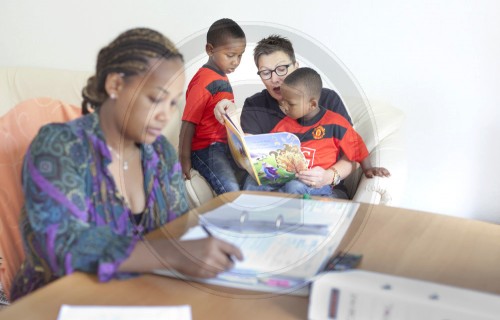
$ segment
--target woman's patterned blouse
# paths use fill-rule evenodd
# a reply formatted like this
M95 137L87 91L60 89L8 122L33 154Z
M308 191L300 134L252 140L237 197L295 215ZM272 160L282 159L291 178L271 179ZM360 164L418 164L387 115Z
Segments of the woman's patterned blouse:
M140 145L146 198L146 207L140 224L135 223L132 213L119 193L115 181L108 168L112 158L100 127L98 113L93 113L64 124L50 124L43 127L30 145L24 160L22 178L25 203L20 219L26 258L14 281L11 297L14 300L64 275L77 271L97 274L100 281L129 276L118 272L118 267L130 254L136 243L146 233L161 226L186 212L188 207L180 165L174 149L164 136L160 136L152 145Z

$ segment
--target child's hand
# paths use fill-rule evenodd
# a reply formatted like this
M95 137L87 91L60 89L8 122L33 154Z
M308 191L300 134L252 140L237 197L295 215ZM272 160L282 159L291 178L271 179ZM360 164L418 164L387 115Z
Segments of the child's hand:
M224 125L224 114L231 114L235 112L236 112L236 105L231 101L227 99L222 99L222 100L218 102L214 109L214 114L217 120L223 125Z
M372 178L375 176L384 177L388 177L390 176L390 172L385 168L381 167L374 167L364 170L364 173L367 178Z
M190 180L191 178L190 171L192 167L191 161L190 157L189 159L181 159L181 165L182 169L183 177L185 180Z

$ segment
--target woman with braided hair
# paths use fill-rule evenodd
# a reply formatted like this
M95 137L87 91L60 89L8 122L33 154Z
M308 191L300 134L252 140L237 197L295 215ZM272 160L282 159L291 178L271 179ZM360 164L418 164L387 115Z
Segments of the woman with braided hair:
M168 267L190 276L201 277L212 277L232 266L231 256L242 259L240 250L225 242L212 238L190 241L162 239L145 241L144 235L185 213L188 209L180 166L173 147L161 133L182 96L185 78L182 56L168 39L156 31L145 28L136 28L123 33L99 52L95 75L91 77L82 92L84 116L67 123L47 125L41 128L25 155L22 179L25 203L21 216L21 225L26 258L14 281L11 294L12 301L33 291L58 278L76 271L97 274L100 281L128 277L136 273Z

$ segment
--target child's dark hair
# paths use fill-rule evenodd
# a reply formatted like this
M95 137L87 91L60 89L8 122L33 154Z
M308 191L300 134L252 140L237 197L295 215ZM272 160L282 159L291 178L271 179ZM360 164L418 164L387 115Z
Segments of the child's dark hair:
M291 86L300 86L305 89L306 94L319 100L321 94L322 86L322 81L320 75L314 70L310 68L306 67L302 67L297 69L291 73L285 78L283 84Z
M236 39L240 39L245 38L245 34L241 27L237 23L231 19L224 18L214 22L210 27L207 33L207 43L209 43L214 47L224 44L228 37Z
M146 28L136 28L124 32L121 34L107 46L101 49L98 55L95 75L88 79L86 87L83 88L82 93L83 100L82 105L82 113L86 114L93 110L97 110L108 97L105 87L106 76L111 73L121 73L126 77L135 75L147 72L151 66L149 59L156 58L172 59L177 58L183 60L182 55L168 38L154 30Z
M278 51L282 51L290 57L292 63L296 62L294 51L292 44L288 38L277 35L272 35L259 41L254 49L254 62L258 68L258 59L263 55L268 55Z

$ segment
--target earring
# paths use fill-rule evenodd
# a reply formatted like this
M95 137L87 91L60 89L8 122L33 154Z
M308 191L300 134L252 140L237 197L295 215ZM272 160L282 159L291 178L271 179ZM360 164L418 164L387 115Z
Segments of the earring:
M116 99L116 94L115 93L111 93L110 96L111 99L114 100Z

